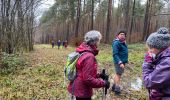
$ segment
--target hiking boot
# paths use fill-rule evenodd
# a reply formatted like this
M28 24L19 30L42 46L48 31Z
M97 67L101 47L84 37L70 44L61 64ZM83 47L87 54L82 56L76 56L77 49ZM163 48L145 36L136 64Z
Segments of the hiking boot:
M111 89L114 93L115 88L115 84L113 84Z
M121 94L121 90L119 86L115 86L115 90L114 88L115 95L120 95Z

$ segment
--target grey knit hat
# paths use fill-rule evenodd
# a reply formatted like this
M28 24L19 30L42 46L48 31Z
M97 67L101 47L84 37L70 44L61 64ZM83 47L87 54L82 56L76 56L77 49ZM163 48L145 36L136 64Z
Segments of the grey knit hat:
M146 42L149 47L150 48L163 49L169 46L170 46L170 34L167 28L163 27L159 29L158 30L158 31L151 34L148 38Z

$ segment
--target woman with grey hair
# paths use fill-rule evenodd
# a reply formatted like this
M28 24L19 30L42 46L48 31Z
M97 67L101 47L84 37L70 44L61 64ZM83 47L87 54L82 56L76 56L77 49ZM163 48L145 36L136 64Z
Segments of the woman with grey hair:
M74 95L76 96L76 100L91 100L91 96L93 95L92 89L95 88L99 88L104 87L109 88L110 84L108 81L105 81L101 79L99 79L101 75L102 78L104 76L101 74L97 74L97 68L98 66L97 61L95 57L98 53L98 49L97 48L99 44L102 37L99 31L92 30L92 31L87 32L84 37L84 41L80 46L76 48L76 52L80 52L78 53L82 54L79 58L76 65L77 76L73 83L71 81L68 87L68 90L71 94L73 90L74 91L73 94ZM73 85L74 82L74 87Z

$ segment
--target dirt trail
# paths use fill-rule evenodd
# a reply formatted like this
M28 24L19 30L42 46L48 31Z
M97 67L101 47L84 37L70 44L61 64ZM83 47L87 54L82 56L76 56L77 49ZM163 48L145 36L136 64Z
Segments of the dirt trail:
M38 47L34 49L36 50L31 54L30 58L31 56L31 60L33 67L36 66L43 64L50 64L57 65L65 62L64 61L64 60L66 56L69 52L70 48L69 50L64 50L66 49L59 50L54 48L54 49L43 47L41 48Z

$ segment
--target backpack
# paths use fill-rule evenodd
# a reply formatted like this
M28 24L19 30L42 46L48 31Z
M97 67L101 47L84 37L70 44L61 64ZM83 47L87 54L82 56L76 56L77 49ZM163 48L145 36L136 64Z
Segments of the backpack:
M73 52L69 54L67 58L66 64L64 69L65 75L68 80L72 82L73 81L75 80L76 76L76 65L79 57L85 53L81 53L81 54L77 52Z

